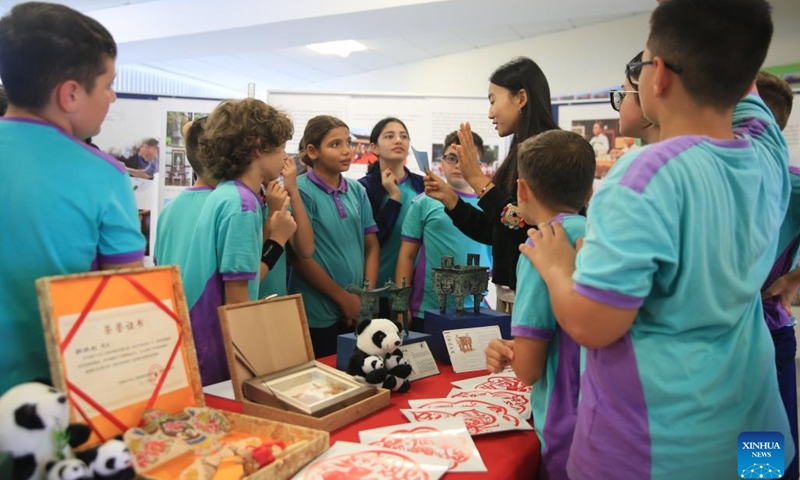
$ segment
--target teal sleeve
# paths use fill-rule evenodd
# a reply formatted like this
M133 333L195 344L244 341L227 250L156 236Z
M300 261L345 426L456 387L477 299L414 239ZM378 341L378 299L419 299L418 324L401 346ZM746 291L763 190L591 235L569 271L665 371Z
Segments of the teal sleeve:
M366 191L360 183L354 182L358 189L361 219L362 229L365 234L373 233L377 232L377 226L372 214L372 209L367 196ZM349 187L353 187L352 183Z
M245 211L232 214L222 220L217 233L217 254L219 261L219 271L222 275L224 281L251 280L255 278L260 269L261 237L261 218L259 212Z
M107 201L103 210L100 224L98 252L100 263L115 264L128 263L142 260L144 254L145 240L141 232L141 224L129 176L125 174L120 174L116 174L111 178Z
M520 255L517 265L518 288L512 314L511 329L513 337L522 337L550 341L557 327L557 323L552 308L547 287L538 272L524 255Z
M401 229L401 235L404 240L421 240L424 235L424 202L420 201L420 199L416 199L410 204Z
M576 270L573 276L576 291L593 300L613 307L629 309L639 308L651 290L656 272L659 268L678 265L678 246L671 233L678 230L678 219L663 216L678 209L658 208L653 203L653 197L664 196L658 193L646 196L616 182L624 172L618 171L614 178L608 178L593 198L589 208L584 244L576 259Z

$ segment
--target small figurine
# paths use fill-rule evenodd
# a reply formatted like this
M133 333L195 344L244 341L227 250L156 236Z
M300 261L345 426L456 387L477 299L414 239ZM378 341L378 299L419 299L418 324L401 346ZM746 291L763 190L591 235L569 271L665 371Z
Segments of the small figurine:
M406 284L406 279L404 276L400 287L390 280L385 284L389 291L390 320L402 326L404 336L408 334L411 320L410 315L410 304L411 286Z
M359 321L373 318L379 312L379 300L383 293L387 291L389 287L385 287L373 290L369 290L369 281L365 278L362 289L352 284L347 286L346 291L356 295L361 299L361 307Z
M454 265L454 258L450 256L442 256L442 263L440 267L434 267L432 277L434 290L437 294L441 313L445 313L447 295L453 295L455 299L457 316L462 316L464 312L464 298L470 295L474 297L473 309L475 313L480 313L480 305L483 298L483 293L488 289L488 267L479 266L480 255L476 254L467 254L467 265Z

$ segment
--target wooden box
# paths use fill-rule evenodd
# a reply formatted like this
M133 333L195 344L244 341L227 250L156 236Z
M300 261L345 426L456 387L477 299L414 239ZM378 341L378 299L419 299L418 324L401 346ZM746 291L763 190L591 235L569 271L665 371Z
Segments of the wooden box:
M267 404L257 403L245 397L243 385L250 379L267 375L314 361L313 348L301 295L291 295L250 302L219 307L224 342L236 400L243 403L243 411L247 414L331 432L388 405L390 400L390 391L376 388L374 393L351 404L344 404L338 409L319 417L287 410L284 404L278 401Z
M132 427L139 426L144 411L149 408L159 409L174 415L188 407L205 405L187 307L177 267L158 267L149 269L133 269L41 278L36 283L54 386L67 393L71 404L73 421L89 424L94 432L90 444L115 436ZM329 433L252 416L221 411L237 433L301 444L270 465L249 476L248 480L286 479L293 475L314 458L329 448Z

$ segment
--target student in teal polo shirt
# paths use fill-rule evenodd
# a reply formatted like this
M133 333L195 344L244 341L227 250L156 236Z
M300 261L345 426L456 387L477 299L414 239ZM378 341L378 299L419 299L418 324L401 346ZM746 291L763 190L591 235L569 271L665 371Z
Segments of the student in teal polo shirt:
M439 310L438 297L433 290L432 279L433 268L441 265L441 257L445 255L454 257L456 264L466 264L467 254L480 254L480 265L492 267L491 246L483 244L469 238L453 225L452 221L444 210L444 205L439 201L422 194L412 201L402 227L402 243L397 261L395 284L402 285L403 278L412 288L410 303L413 322L412 329L416 331L422 331L425 310ZM441 164L444 178L452 188L453 195L478 208L478 198L461 174L454 145L460 145L457 132L451 132L445 139ZM480 156L483 154L483 140L474 132L473 139ZM472 296L465 298L464 307L473 307ZM450 296L446 307L451 308L455 306L455 300Z
M200 153L205 160L207 174L220 183L208 197L197 221L195 233L186 257L186 268L182 273L203 386L228 380L229 375L217 309L221 305L257 300L262 259L268 266L274 265L286 242L297 228L288 211L288 198L281 212L276 212L271 219L274 238L262 243L263 203L260 197L261 185L277 179L284 166L285 142L292 136L293 126L287 115L259 100L249 98L242 100L228 100L217 106L207 120L204 133L200 139Z
M130 180L124 166L111 157L87 145L84 140L98 133L111 103L117 99L113 87L117 49L111 34L95 20L63 5L30 2L16 5L0 19L0 74L9 102L6 116L0 120L0 160L8 180L0 190L0 223L4 230L0 237L0 360L4 372L0 376L0 394L19 383L48 377L50 372L35 285L39 277L142 265L145 244Z
M351 137L348 126L336 117L321 115L309 120L300 144L302 160L311 169L298 179L298 187L314 232L314 254L309 259L296 259L289 287L290 293L302 293L316 358L334 354L336 350L336 338L338 334L350 330L358 320L361 306L359 297L349 293L344 289L351 284L361 287L365 278L374 286L377 279L380 256L375 224L365 190L358 182L345 178L341 173L348 170L352 161Z
M382 287L389 281L394 279L396 266L401 244L401 230L412 200L424 191L423 176L410 172L405 165L410 146L410 135L403 121L394 117L386 117L375 124L370 136L370 149L379 158L371 166L367 175L358 180L365 187L375 221L378 228L377 235L380 247L380 268L377 284L370 284L371 289ZM381 299L379 317L389 318L388 294Z
M540 479L567 479L566 465L575 427L579 390L581 351L579 345L558 326L549 298L547 288L540 274L527 259L521 256L517 266L518 288L513 312L511 330L514 340L493 340L486 351L487 365L493 373L499 372L507 365L511 365L519 379L527 385L532 385L531 400L534 418L534 426L541 445ZM525 221L532 226L541 223L561 223L572 246L584 235L586 218L577 214L585 207L591 195L595 169L595 153L592 146L580 135L570 131L551 130L528 139L520 144L518 152L518 205Z
M743 432L781 432L785 465L793 459L794 445L778 388L772 341L764 324L760 290L777 256L778 233L789 203L790 187L787 145L771 113L757 95L747 95L768 50L773 27L767 0L669 0L660 4L651 15L650 33L641 62L628 66L639 69L639 96L645 116L661 127L662 141L624 156L614 165L589 205L585 242L577 257L561 225L543 226L531 236L534 245L521 248L545 280L559 326L587 350L576 427L567 470L571 479L602 478L672 479L684 476L727 478L745 476L737 467L737 438Z
M206 200L217 184L215 180L207 176L204 165L199 155L198 148L199 139L202 134L206 117L187 122L183 128L183 133L186 144L186 157L197 177L195 184L185 190L164 206L158 217L156 241L154 251L154 262L158 265L178 265L182 272L186 267L185 260L194 235L197 222Z

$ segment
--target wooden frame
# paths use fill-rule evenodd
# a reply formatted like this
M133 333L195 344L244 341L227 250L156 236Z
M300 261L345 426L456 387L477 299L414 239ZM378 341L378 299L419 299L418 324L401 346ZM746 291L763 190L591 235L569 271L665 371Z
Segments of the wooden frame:
M54 385L70 395L72 421L88 421L96 432L88 445L99 442L98 432L105 438L118 434L123 429L138 425L145 408L157 408L174 414L189 406L205 406L187 307L178 268L173 266L147 269L130 269L40 278L36 283L48 353ZM168 362L160 372L146 372L163 387L175 377L178 381L176 390L143 400L135 400L120 406L103 405L86 392L98 389L91 383L101 370L94 370L74 361L75 351L97 336L97 329L110 337L116 329L114 314L122 309L138 308L143 305L142 332L151 327L163 334L171 334L180 340L163 351L171 352L172 364ZM307 442L270 465L249 476L250 480L288 478L329 447L329 434L323 432L234 413L222 412L237 431L251 435L266 436L291 443ZM77 397L86 402L84 397L92 399L94 415L78 408ZM117 361L114 353L103 353L99 364ZM135 326L129 329L120 321L120 335L134 335ZM123 387L100 384L99 389L110 390ZM166 325L154 320L156 316L171 319ZM113 346L108 342L107 352L113 352ZM158 315L149 315L157 309Z

